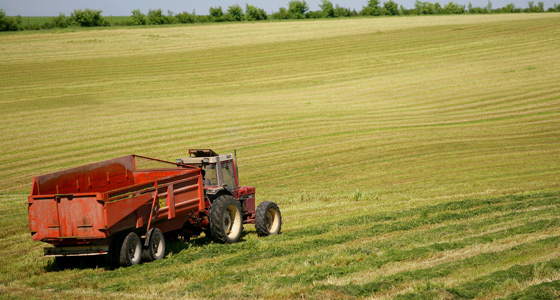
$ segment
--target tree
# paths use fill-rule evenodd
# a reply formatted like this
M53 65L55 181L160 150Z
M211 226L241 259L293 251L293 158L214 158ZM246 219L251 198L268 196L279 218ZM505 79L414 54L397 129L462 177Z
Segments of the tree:
M146 25L147 21L146 20L146 15L145 15L138 9L136 9L132 11L131 20L132 18L132 23L135 25Z
M469 13L478 14L488 13L488 7L483 8L479 7L473 7L471 3L469 3L468 7L468 11ZM490 5L491 7L491 2Z
M390 1L384 2L383 10L385 15L399 15L398 4L392 0L388 0Z
M321 8L322 12L322 16L325 18L331 18L335 17L335 11L332 2L329 0L322 0L322 3L318 6Z
M555 4L546 11L550 12L560 12L560 4Z
M538 6L535 6L533 1L529 1L528 3L529 9L528 7L528 12L544 12L544 3L539 1Z
M4 10L0 8L0 31L17 31L20 29L22 21L20 16L12 17L7 16Z
M235 4L235 5L229 7L227 12L225 16L225 19L228 21L239 21L243 20L244 16L243 10L242 9L239 5Z
M288 11L291 19L302 19L306 18L306 14L309 9L308 5L307 5L306 1L299 1L293 0L289 2Z
M440 4L439 2L435 2L432 7L432 12L430 13L435 14L441 14L443 13L443 9Z
M187 12L183 12L176 15L175 18L178 23L184 23L182 24L191 23L195 23L196 21L196 16L194 12L191 14Z
M341 7L337 4L334 10L334 16L337 17L349 17L353 16L353 14L351 10L347 8Z
M422 2L418 0L416 0L415 5L415 9L418 15L427 15L434 14L436 11L436 6L433 4L429 2Z
M504 7L502 9L503 12L508 13L513 13L515 9L515 7L514 3L509 3L511 4L508 4Z
M265 10L248 4L246 4L246 11L245 9L246 15L246 19L249 21L267 20L268 19L268 15L266 14Z
M166 24L175 24L177 20L176 19L174 16L173 12L170 10L168 10L167 13Z
M318 19L323 18L323 11L321 10L313 11L309 10L305 15L306 18L313 19Z
M289 19L290 17L290 15L287 9L283 7L280 7L279 10L279 12L273 14L273 18L276 19Z
M54 28L55 27L60 28L64 28L68 27L68 22L66 17L65 14L61 13L60 12L59 16L53 18L52 23Z
M84 27L105 26L109 26L109 22L105 18L101 16L102 10L94 10L87 8L83 10L79 9L73 11L70 18L75 23L80 26Z
M421 1L417 0L416 0L414 5L416 12L418 15L422 15L423 13L423 8L422 10L423 4Z
M368 5L364 7L360 13L360 15L369 16L377 16L381 15L382 10L379 5L379 0L369 0L368 3Z
M147 16L147 24L156 25L164 24L168 24L172 23L170 17L163 14L161 9L153 9L155 10L150 9ZM170 12L169 10L168 13ZM171 14L172 16L172 11Z
M217 6L219 7L210 7L209 11L210 15L213 19L216 22L220 22L224 21L224 14L222 9L221 6Z
M461 14L465 13L465 6L463 5L459 5L452 2L450 2L444 6L443 11L444 14Z
M377 0L368 0L368 5L369 7L376 8L376 9L379 8L379 1Z

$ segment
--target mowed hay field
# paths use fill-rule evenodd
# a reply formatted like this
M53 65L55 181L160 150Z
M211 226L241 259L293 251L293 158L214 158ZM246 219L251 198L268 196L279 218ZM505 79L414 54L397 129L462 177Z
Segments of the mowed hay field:
M416 17L224 24L146 28L116 28L70 32L0 33L0 298L74 299L247 298L285 299L290 298L508 299L560 298L560 14L537 14ZM188 147L212 148L220 153L238 151L242 184L257 186L257 202L271 200L279 203L284 219L282 235L258 238L253 225L247 225L242 242L231 245L214 244L204 237L169 244L167 257L160 261L119 269L85 266L63 270L41 254L45 244L30 241L26 203L33 176L132 153L170 160L186 155Z

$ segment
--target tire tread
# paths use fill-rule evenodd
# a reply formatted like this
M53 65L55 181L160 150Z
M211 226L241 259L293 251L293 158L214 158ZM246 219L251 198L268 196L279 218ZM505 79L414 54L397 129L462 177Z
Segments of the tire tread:
M224 244L237 242L240 238L242 234L243 229L242 227L240 232L239 237L233 240L229 239L222 226L221 221L226 209L229 205L234 204L237 208L241 215L242 213L241 207L238 202L231 195L223 194L216 198L212 203L210 210L210 227L211 237L215 242Z
M271 207L277 211L280 224L279 225L278 232L275 234L279 234L281 231L282 220L280 210L278 206L275 202L269 201L264 201L258 205L255 215L255 226L258 236L267 236L271 234L267 227L266 218L267 213Z

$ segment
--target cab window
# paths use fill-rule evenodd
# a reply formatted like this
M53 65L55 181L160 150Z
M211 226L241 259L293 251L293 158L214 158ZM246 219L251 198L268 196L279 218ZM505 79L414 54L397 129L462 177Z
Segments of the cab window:
M228 189L232 190L236 190L237 188L234 173L233 166L230 160L222 163L222 169L223 183L226 184Z
M216 168L216 164L212 164L210 165L206 165L204 169L205 173L204 178L204 186L217 186L218 184Z

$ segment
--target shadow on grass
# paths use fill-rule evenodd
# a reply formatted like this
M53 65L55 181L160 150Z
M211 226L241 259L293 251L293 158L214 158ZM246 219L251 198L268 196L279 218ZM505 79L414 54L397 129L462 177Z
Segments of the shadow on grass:
M204 233L199 236L191 239L183 240L185 239L173 239L169 240L167 244L166 255L171 253L173 254L177 254L186 249L194 247L198 248L214 243L211 237L205 235ZM240 238L239 243L246 241L246 236L252 234L256 234L256 230L250 230L244 229Z
M65 270L80 269L95 269L102 268L106 270L114 270L120 267L118 263L118 258L111 254L107 255L81 256L58 257L51 261L49 261L45 267L45 271L50 272L56 272ZM203 235L191 239L175 238L166 238L166 256L170 254L176 254L186 249L193 248L193 247L198 248L214 243L211 237ZM244 230L240 239L239 242L245 242L247 234L256 234L256 230Z
M45 267L45 271L50 272L56 272L65 270L82 269L95 269L102 268L106 270L113 270L119 267L114 263L109 255L97 255L95 256L82 256L84 257L77 256L61 257L57 257L53 260L49 261Z

